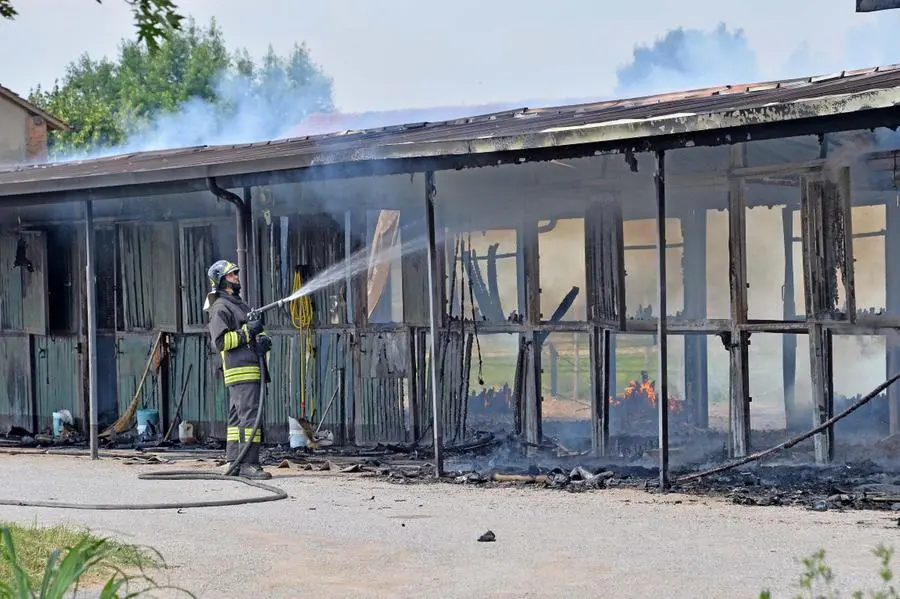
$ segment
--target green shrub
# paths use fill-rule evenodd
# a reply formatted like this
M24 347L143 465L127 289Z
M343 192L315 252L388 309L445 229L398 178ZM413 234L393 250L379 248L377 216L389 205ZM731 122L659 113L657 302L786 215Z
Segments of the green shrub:
M833 589L834 573L825 561L825 550L819 550L811 556L803 559L804 571L800 578L799 584L802 590L801 594L795 595L795 599L840 599L841 595ZM873 551L880 564L879 574L880 588L867 594L862 591L855 591L849 596L853 599L863 599L867 596L871 599L900 599L897 591L893 585L893 574L890 564L894 552L893 548L888 548L879 544ZM759 594L759 599L771 599L771 593L768 589Z
M148 557L144 551L85 533L77 533L67 527L31 528L4 526L0 531L0 599L63 599L86 584L101 586L100 599L115 599L136 597L152 589L171 588L158 585L144 573L146 567L164 565L161 556L154 551L155 557ZM138 591L129 591L133 584L142 588ZM140 571L137 575L128 573L125 569Z

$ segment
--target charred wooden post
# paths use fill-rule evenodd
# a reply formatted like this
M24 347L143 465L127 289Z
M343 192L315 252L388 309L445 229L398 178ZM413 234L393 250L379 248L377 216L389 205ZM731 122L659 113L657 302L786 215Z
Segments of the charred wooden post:
M592 394L591 403L592 437L592 451L594 455L601 456L607 455L609 442L609 398L612 394L610 387L610 379L606 371L606 366L609 362L608 355L611 346L610 341L611 334L609 329L594 326L591 330L590 339L591 383Z
M681 217L682 235L684 242L683 267L684 285L684 310L686 318L699 321L707 317L707 261L706 257L707 243L707 214L705 208L692 208ZM695 427L708 428L708 339L706 335L685 335L685 371L684 378L685 398L692 408Z
M895 318L900 315L900 197L895 197L886 202L885 263L886 293L886 310L888 315ZM893 385L887 388L890 418L889 423L891 435L900 433L900 387ZM887 335L886 340L886 368L888 376L900 371L900 340L894 335Z
M731 305L731 324L729 334L722 337L730 353L730 457L743 457L747 455L750 445L750 406L748 356L749 333L745 328L748 318L746 262L746 204L743 181L732 180L729 189L729 262ZM745 166L746 145L738 144L731 147L731 159L732 169Z
M540 279L538 225L536 220L530 219L523 225L521 238L524 261L524 282L526 298L525 309L525 344L526 348L524 382L524 392L522 404L523 412L522 419L525 441L529 443L539 444L542 439L542 426L541 345L540 336L537 330L542 318L540 307Z
M614 364L611 330L621 331L625 328L625 314L624 232L621 206L617 199L592 204L585 216L585 252L587 307L587 318L592 324L590 343L590 357L592 393L591 409L592 417L592 449L595 455L607 455L609 440L609 398L614 392L614 375L610 371L610 364Z
M832 417L834 407L833 380L832 333L825 323L829 321L844 321L855 322L855 288L852 263L849 167L840 170L837 182L823 179L808 179L801 183L801 209L805 278L805 290L810 348L811 373L814 411L814 424L818 426ZM814 437L816 463L829 463L834 457L834 428L829 427ZM844 305L839 307L839 272L845 295Z
M783 365L782 376L787 430L801 430L806 426L796 402L796 379L797 337L793 334L786 333L782 334ZM794 273L794 258L793 245L794 241L793 224L793 206L785 206L782 211L785 268L783 290L783 319L788 322L797 318L795 302Z
M443 473L443 446L441 399L442 394L437 375L439 338L438 329L441 318L441 302L443 282L439 277L438 258L436 247L435 218L435 200L436 190L434 173L430 171L425 173L425 215L427 239L428 276L429 290L430 367L431 393L433 420L435 475L439 478Z
M656 233L657 269L658 273L657 290L658 317L657 322L658 368L657 398L659 429L659 483L661 490L668 487L668 468L669 456L668 437L669 427L667 357L667 294L666 249L666 215L665 152L660 150L656 152L656 171L655 175L656 197Z

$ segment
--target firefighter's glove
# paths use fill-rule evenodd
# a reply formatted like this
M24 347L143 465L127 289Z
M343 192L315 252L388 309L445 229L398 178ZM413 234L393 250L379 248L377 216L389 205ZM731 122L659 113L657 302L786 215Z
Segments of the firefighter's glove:
M255 347L256 351L259 356L263 356L270 351L272 347L272 343L271 339L264 333L260 333L256 338L255 343Z
M256 338L263 330L263 324L261 319L254 320L247 321L247 330L250 337L252 339Z

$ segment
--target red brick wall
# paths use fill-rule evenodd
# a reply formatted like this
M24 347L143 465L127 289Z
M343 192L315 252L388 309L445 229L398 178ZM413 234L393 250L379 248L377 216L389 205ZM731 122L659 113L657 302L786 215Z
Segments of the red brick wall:
M34 116L28 115L26 118L26 160L29 162L39 162L46 161L48 157L48 135L46 122L39 116Z

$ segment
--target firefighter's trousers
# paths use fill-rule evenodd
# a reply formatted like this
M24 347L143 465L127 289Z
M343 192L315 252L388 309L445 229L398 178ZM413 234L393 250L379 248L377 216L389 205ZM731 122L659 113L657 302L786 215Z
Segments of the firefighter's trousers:
M241 463L253 465L259 464L259 454L262 438L264 412L254 438L250 439L261 398L261 381L256 381L236 384L228 388L229 398L229 409L227 426L226 449L226 461L234 462L247 443L251 446Z

